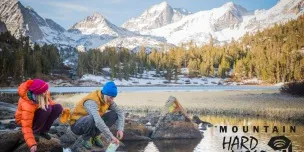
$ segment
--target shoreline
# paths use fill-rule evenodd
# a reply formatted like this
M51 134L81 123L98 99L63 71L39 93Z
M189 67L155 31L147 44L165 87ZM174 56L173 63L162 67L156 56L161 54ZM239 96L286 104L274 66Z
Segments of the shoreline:
M204 91L208 92L215 91L249 91L270 90L278 90L281 88L278 86L269 86L247 85L239 85L235 86L231 85L196 85L198 86L190 85L192 86L184 85L176 85L170 86L166 85L168 86L127 86L119 87L118 85L118 91L119 93L130 92L191 92ZM88 93L94 90L101 89L101 86L96 87L92 86L88 87L81 86L83 87L50 87L49 91L50 90L51 94L65 94L76 93L74 94L81 93ZM0 86L0 93L17 93L17 89L16 87L12 88L1 88Z
M203 86L208 87L225 86L249 86L266 87L281 87L275 84L244 84L232 85L214 84L207 84L209 85L203 84L152 84L150 85L144 84L142 85L115 85L118 87L205 87ZM67 87L67 88L72 87L102 87L102 84L98 85L67 85L69 86L61 85L56 85L50 84L50 87L54 88ZM1 86L0 89L6 89L13 88L17 88L19 85L15 86Z

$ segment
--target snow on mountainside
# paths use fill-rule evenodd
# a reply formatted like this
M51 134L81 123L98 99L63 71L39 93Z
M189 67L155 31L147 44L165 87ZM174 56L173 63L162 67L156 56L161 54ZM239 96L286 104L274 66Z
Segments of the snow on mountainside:
M66 30L59 25L50 19L44 19L35 12L32 8L28 7L24 7L21 3L16 0L2 0L0 3L0 20L5 24L8 31L17 38L21 36L29 36L33 42L44 43L58 43L64 41L64 42L68 41L67 37L61 33Z
M162 46L167 45L171 47L173 47L173 45L164 43L164 40L154 38L146 36L132 36L134 37L117 38L99 47L100 50L104 50L107 47L122 47L126 48L130 50L137 51L139 47L143 46L146 47L146 50L152 50L152 48L153 48L161 49Z
M100 14L99 13L95 13L91 16L89 16L85 19L73 25L69 30L71 31L78 30L81 34L86 35L92 34L97 35L106 35L114 37L123 36L132 36L136 35L134 33L122 28L118 27L110 22L104 17Z
M147 45L147 47L157 47L157 45L165 42L165 39L159 39L149 36L145 36L129 31L126 29L118 27L110 22L99 13L94 13L93 15L88 17L80 22L75 24L70 28L66 34L70 37L75 39L75 40L78 45L79 50L83 51L83 48L104 48L108 46L119 47L123 47L133 49L139 46L143 45Z
M235 26L243 22L243 16L249 14L247 10L230 2L219 8L215 8L211 10L205 11L201 11L188 16L177 22L172 24L170 24L161 28L155 29L145 33L148 34L165 37L169 43L178 44L182 42L187 42L193 40L198 43L201 42L205 42L210 39L211 34L213 36L218 32L224 29L231 28L235 28ZM215 36L215 40L219 38ZM228 40L229 37L223 40Z
M143 12L140 16L136 18L132 18L123 24L122 27L127 29L131 31L136 31L140 32L142 31L149 30L161 27L175 22L180 20L191 13L189 12L185 9L181 8L176 8L178 9L172 8L167 2L163 2L161 3L153 6Z
M153 6L142 13L139 17L131 19L123 24L124 29L113 24L100 14L96 13L75 24L67 31L55 22L50 19L45 19L40 16L30 7L24 7L21 3L16 0L0 0L0 31L8 30L13 35L17 38L21 36L29 36L32 42L52 44L66 48L75 47L79 50L84 51L90 48L103 48L107 46L120 47L128 48L133 50L141 46L150 48L154 47L159 48L165 45L171 46L186 42L193 41L197 44L203 44L209 41L211 35L217 43L224 43L229 42L232 38L237 39L241 37L247 32L254 32L271 26L277 23L283 23L291 19L295 19L301 14L303 14L304 0L281 0L274 6L267 10L257 10L254 12L249 12L244 8L231 2L226 3L221 7L195 13L191 13L182 8L173 8L165 2Z
M206 11L202 11L189 15L185 17L179 21L160 28L144 32L142 33L166 38L168 42L177 45L183 42L193 41L198 44L202 44L208 42L211 36L216 40L220 42L229 42L233 38L238 39L242 36L247 32L252 32L263 29L272 25L279 22L286 21L292 19L296 19L299 14L303 13L303 9L301 12L297 12L297 6L299 2L303 2L303 0L281 0L272 8L268 10L264 11L258 11L254 14L249 12L241 6L233 4L231 1L218 8Z
M296 19L299 15L303 14L304 0L280 0L275 6L270 9L265 11L262 13L257 13L250 19L248 24L246 25L247 31L256 31L260 29L263 29L270 26L275 24L276 23L283 23L292 19Z

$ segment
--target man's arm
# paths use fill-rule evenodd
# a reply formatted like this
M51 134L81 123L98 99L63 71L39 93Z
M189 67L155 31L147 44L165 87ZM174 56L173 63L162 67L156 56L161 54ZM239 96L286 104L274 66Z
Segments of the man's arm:
M96 101L91 100L87 100L86 102L85 100L84 106L87 112L91 115L92 115L96 126L100 131L101 132L105 135L108 140L110 140L114 137L112 133L111 133L109 129L106 125L102 118L100 116L98 112L98 105L94 102Z
M115 102L112 102L109 108L111 110L115 111L117 113L118 119L116 122L117 130L123 131L124 129L125 118L123 110L119 108Z

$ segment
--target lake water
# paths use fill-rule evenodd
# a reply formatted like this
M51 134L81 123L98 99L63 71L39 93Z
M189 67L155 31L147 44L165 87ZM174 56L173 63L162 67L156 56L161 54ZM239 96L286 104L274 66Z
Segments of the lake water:
M205 121L210 122L215 125L207 129L204 133L204 138L200 140L159 140L147 142L138 142L134 141L128 142L123 143L127 146L122 150L126 151L139 152L213 152L232 151L232 150L240 152L241 151L248 151L244 146L245 146L253 151L275 151L268 144L268 143L272 137L279 138L275 142L275 146L281 146L285 143L283 142L280 136L284 136L291 141L292 152L299 151L304 151L304 128L303 124L287 123L272 120L253 118L247 118L220 116L201 116L200 118ZM223 141L225 137L225 142L229 142L231 136L231 145L234 141L235 145L231 148L228 149L229 144L225 144L225 148L223 148ZM227 132L220 132L219 130L220 126L227 126ZM232 130L232 126L238 126L238 131L234 133ZM253 132L253 126L259 127L259 132ZM248 131L246 134L241 127L248 126ZM290 132L290 125L296 128L295 132ZM244 145L242 149L240 143L243 137ZM273 133L274 128L278 128L278 132ZM252 144L250 147L250 142L253 137ZM264 126L268 126L266 132ZM283 132L283 126L285 126L285 132ZM245 142L247 138L249 142ZM239 144L236 142L239 141ZM235 139L238 138L239 140Z
M227 86L216 85L212 86L165 86L161 86L153 87L149 86L143 87L118 87L118 91L121 92L148 92L155 91L153 92L174 91L216 91L237 90L248 90L246 91L253 90L278 90L280 86L231 86ZM51 87L49 91L59 93L72 92L90 92L97 89L100 89L100 87ZM18 88L0 88L0 92L16 92Z

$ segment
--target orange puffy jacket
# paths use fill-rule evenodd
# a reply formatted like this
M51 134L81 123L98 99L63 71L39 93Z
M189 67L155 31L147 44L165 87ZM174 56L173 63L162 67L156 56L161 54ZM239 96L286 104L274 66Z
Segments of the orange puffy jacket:
M29 88L33 82L33 80L27 80L27 81L21 84L18 88L18 93L20 97L18 102L18 106L17 110L15 114L16 123L22 126L22 132L27 145L29 146L27 147L32 147L32 146L37 144L34 137L32 128L35 111L37 110L39 105L35 103L31 100L29 99L27 94L29 89ZM55 103L51 100L50 95L48 92L49 105L54 105Z

